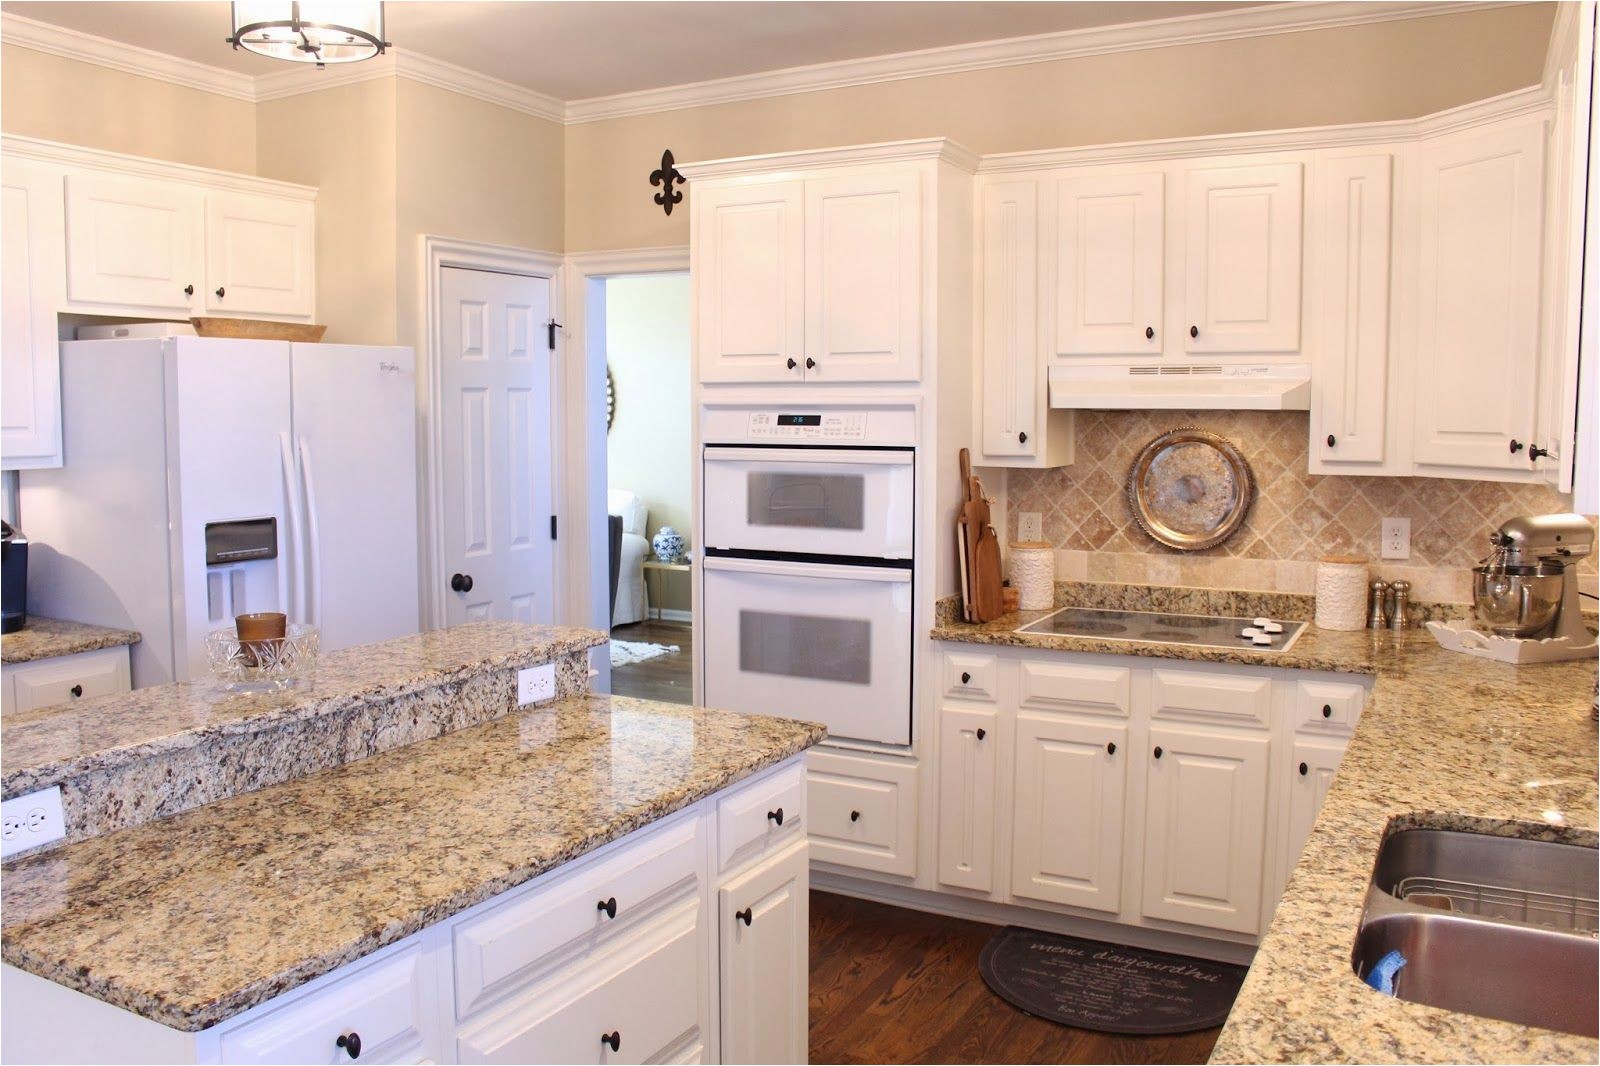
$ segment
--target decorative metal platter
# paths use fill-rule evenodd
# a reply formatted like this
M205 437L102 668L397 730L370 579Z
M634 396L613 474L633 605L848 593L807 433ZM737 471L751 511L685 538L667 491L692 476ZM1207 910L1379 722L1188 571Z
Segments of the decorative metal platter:
M1212 432L1191 428L1179 428L1160 435L1143 448L1128 471L1127 491L1130 507L1141 528L1156 541L1179 550L1200 550L1224 543L1242 527L1254 495L1253 474L1245 458L1231 442Z

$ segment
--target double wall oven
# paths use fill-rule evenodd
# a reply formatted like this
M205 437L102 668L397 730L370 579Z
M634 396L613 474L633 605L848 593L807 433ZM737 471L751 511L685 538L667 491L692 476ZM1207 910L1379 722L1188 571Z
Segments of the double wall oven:
M709 409L705 416L702 490L704 701L711 706L821 721L835 738L907 746L911 741L914 552L915 420L911 409L755 407Z

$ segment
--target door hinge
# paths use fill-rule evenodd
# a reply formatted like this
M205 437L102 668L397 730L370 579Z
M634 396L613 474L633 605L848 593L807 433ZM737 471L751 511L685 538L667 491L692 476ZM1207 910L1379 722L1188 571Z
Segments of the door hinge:
M551 514L550 519L550 539L554 541L557 539L558 531L558 525L557 516Z
M556 330L564 328L562 324L552 318L546 322L547 330L547 344L550 351L555 351L555 338Z

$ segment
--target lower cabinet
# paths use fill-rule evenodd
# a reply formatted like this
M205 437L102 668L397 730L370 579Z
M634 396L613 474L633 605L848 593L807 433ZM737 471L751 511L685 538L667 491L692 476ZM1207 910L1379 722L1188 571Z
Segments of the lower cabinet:
M1020 713L1017 718L1013 835L1012 895L1113 913L1120 911L1124 844L1124 805L1127 788L1128 726L1120 722L1088 722Z
M1345 750L1346 740L1331 738L1296 738L1291 755L1292 769L1287 818L1289 842L1283 872L1285 882L1307 840L1328 793Z
M721 957L720 964L722 1061L738 1063L797 1063L806 1061L808 1042L808 851L804 840L728 882L718 892Z
M938 881L949 886L986 892L994 889L996 790L1000 745L997 728L998 712L990 707L945 707L939 713L938 819Z
M918 763L905 758L813 749L807 753L807 800L812 857L818 861L872 872L909 877L916 873L917 783Z
M21 712L73 702L97 696L131 691L130 652L124 645L45 659L7 665L0 681L0 696L3 700L3 710Z
M1261 894L1267 839L1269 735L1161 725L1151 728L1145 828L1142 912L1146 917L1189 923L1241 933L1258 933L1261 922Z

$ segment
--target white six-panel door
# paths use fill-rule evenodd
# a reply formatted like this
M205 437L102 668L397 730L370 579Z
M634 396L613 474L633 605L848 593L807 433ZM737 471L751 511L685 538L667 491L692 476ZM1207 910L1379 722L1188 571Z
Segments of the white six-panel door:
M1064 178L1057 185L1056 218L1056 353L1063 355L1161 355L1162 343L1165 174L1157 173L1088 174Z
M550 364L545 325L550 316L550 281L542 278L445 267L441 273L441 364L439 369L442 453L437 494L443 506L443 538L434 596L442 599L446 625L489 619L547 623L553 619L554 575L550 527L552 500Z
M1221 168L1194 167L1185 174L1183 329L1184 350L1191 353L1293 352L1300 346L1302 223L1302 165L1298 162Z
M1544 122L1523 122L1440 138L1425 146L1420 156L1421 242L1418 341L1415 369L1415 460L1422 463L1506 470L1529 470L1526 448L1534 440L1537 406L1535 353L1539 342L1541 219L1543 196Z
M804 258L803 199L801 182L787 181L708 187L696 193L694 278L697 330L696 347L700 380L708 382L756 382L801 381L804 376Z
M988 456L1031 456L1039 447L1038 417L1039 357L1036 327L1037 227L1037 183L1026 181L985 182L981 187L981 290L984 372L981 376L983 453Z
M164 181L71 173L66 179L67 270L68 299L77 302L108 304L188 312L197 305L196 290L203 283L199 247L202 221L199 200L190 189Z

